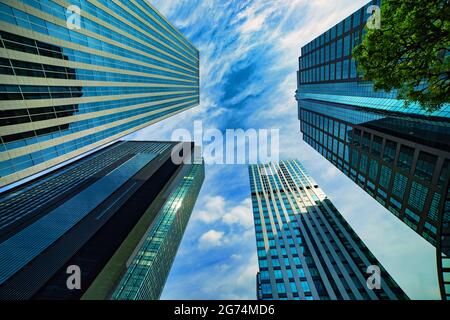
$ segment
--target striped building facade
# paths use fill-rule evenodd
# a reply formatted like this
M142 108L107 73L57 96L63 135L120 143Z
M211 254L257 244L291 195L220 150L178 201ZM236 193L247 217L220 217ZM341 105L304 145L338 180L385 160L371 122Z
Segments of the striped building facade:
M4 0L0 4L0 186L5 186L61 163L166 118L198 105L199 101L199 52L190 42L145 0L116 1L102 0L45 1L29 0L18 1ZM78 20L80 28L68 25L68 21L76 24Z
M315 182L308 174L298 159L273 163L249 166L249 171L259 266L257 277L257 298L264 300L379 300L409 299L406 295L374 256ZM380 286L369 286L372 267L380 271Z

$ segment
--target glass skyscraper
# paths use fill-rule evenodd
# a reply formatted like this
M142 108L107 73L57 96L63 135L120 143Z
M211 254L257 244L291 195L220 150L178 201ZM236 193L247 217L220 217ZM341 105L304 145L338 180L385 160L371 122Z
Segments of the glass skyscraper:
M344 107L315 102L305 101L300 109L301 128L303 135L303 139L385 207L433 245L437 243L441 214L444 210L445 203L448 198L448 182L450 171L450 123L435 123L424 120L390 116L362 111L348 109ZM445 212L449 214L448 207Z
M406 295L381 265L306 171L298 160L292 160L250 166L249 171L259 265L259 272L257 276L257 299L336 300L368 300L391 299L409 299ZM380 269L381 282L378 288L369 288L368 279L371 274L367 272L369 267L375 267Z
M367 31L365 27L367 20L372 13L368 10L371 5L380 5L380 0L369 3L301 48L301 55L299 59L299 70L297 74L298 89L296 93L297 100L309 100L348 105L364 110L397 113L415 116L421 115L430 118L450 118L450 105L445 105L442 109L429 114L417 104L411 104L407 109L402 101L397 99L397 90L388 93L383 91L375 91L371 82L363 81L361 77L357 72L356 62L352 57L352 51L355 46L360 43L362 38Z
M415 104L405 107L403 101L396 98L397 92L374 91L372 83L364 80L356 73L356 64L351 55L353 47L358 44L366 31L364 27L370 14L367 10L370 5L379 3L379 1L372 1L302 48L299 63L297 97L303 140L311 146L402 221L437 248L439 275L442 296L448 298L450 294L450 200L450 105L446 104L438 111L429 114Z
M5 0L0 3L0 186L12 183L63 162L161 120L198 105L199 101L199 51L146 0L115 1L103 0L96 1L74 0L69 2L48 0Z
M202 159L196 158L193 143L120 141L0 195L0 293L0 299L159 299L204 178L204 167ZM80 288L68 288L71 266L78 266ZM173 153L188 161L179 164L173 161Z

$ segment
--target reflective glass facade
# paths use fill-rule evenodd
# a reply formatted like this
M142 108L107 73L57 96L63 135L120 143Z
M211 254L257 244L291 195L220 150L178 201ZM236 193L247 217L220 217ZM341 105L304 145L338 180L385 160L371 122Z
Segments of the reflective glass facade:
M337 105L306 101L301 103L300 116L303 139L363 189L410 227L432 244L436 245L441 214L444 210L444 204L448 196L447 186L450 175L450 123L429 121L402 117L389 117L378 114L355 110Z
M397 92L394 90L388 93L383 91L375 91L371 82L365 81L358 75L355 61L352 57L352 51L355 46L360 43L367 29L365 27L367 20L371 14L366 10L372 5L380 5L380 0L370 2L336 25L301 48L301 55L299 59L299 70L297 75L298 87L296 95L298 100L311 100L336 103L356 106L360 108L372 109L396 113L415 114L437 117L450 118L450 105L446 105L440 110L428 115L417 103L405 108L402 100L396 100Z
M180 243L191 214L202 184L204 177L204 168L201 160L189 168L178 183L177 186L168 198L153 224L144 237L140 246L136 249L137 253L131 261L126 271L119 284L112 294L112 299L123 300L152 300L160 297Z
M409 299L381 265L306 171L299 161L291 160L261 165L250 165L249 171L259 265L259 272L257 276L257 297L264 300L277 299L316 300L368 300L391 299ZM367 267L377 265L381 272L381 289L370 289L367 284Z
M16 1L9 0L0 2L0 187L36 173L163 119L198 105L199 101L199 51L145 0L117 1L98 0L46 1L30 0ZM80 7L80 29L68 29L67 20L75 14L67 9L71 4Z
M448 276L450 269L448 257L450 253L450 194L449 190L450 172L450 105L446 104L438 111L427 113L414 103L405 109L403 101L396 99L397 92L374 91L372 83L363 80L356 72L356 67L351 55L352 48L358 43L366 31L365 26L368 16L367 9L369 5L379 4L379 1L372 1L301 49L296 96L298 103L302 134L304 140L380 203L407 225L437 248L439 272L442 296L448 296L450 280ZM339 70L344 64L349 67L347 71ZM347 37L351 51L346 50ZM321 58L321 51L325 51L324 59ZM334 51L327 56L327 50ZM344 49L335 49L336 45Z
M204 177L204 168L201 158L192 163L174 164L171 157L172 151L177 152L182 148L192 151L193 143L178 144L174 142L130 142L116 143L50 173L0 195L1 208L0 213L0 299L104 299L113 298L114 289L130 266L133 271L133 285L149 289L151 294L128 295L123 299L157 299L160 295L194 205ZM72 264L80 267L82 289L69 291L66 284L67 277L66 268ZM141 266L150 266L148 258L159 268L147 268L146 277L142 277ZM127 265L128 258L137 260L136 264ZM185 158L191 156L190 152L183 154Z

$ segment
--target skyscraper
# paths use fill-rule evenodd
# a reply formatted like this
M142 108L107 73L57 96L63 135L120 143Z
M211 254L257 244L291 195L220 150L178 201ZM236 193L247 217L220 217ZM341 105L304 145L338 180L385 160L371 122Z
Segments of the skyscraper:
M363 111L347 109L343 107L307 101L302 103L300 115L303 139L379 202L410 227L432 244L436 245L440 220L440 214L444 209L444 204L448 196L448 180L450 172L450 124L403 117L396 117Z
M198 158L178 164L173 161L172 155L177 155L186 161L192 159L193 143L121 141L0 195L0 299L158 299L163 288L204 178L204 162ZM67 284L75 282L74 266L82 272L78 274L80 287L74 289Z
M250 165L249 171L259 264L259 271L257 278L257 299L296 299L305 300L328 299L349 300L408 299L405 294L352 229L332 203L305 170L298 160L257 165ZM381 284L369 287L371 272L376 269L380 271Z
M352 50L360 41L366 31L365 24L370 14L369 5L379 4L379 1L372 1L303 47L299 58L298 87L296 96L303 140L316 150L403 222L437 248L437 253L441 293L443 297L450 297L450 134L450 105L446 104L439 110L429 114L414 103L405 109L403 100L397 99L397 92L374 91L372 82L364 81L356 71L356 63L352 56Z
M413 103L406 109L402 100L397 99L397 91L386 92L382 91L375 91L371 82L363 81L357 70L356 62L352 57L352 51L355 46L360 43L367 30L366 26L367 20L372 14L370 9L371 5L380 5L380 0L370 2L301 48L301 55L299 59L299 70L297 74L298 89L296 93L296 100L339 104L337 105L345 105L364 110L377 111L381 113L401 114L413 116L423 116L429 119L450 118L450 105L446 105L440 110L430 113L422 109L418 104Z
M161 120L198 105L199 101L199 52L189 41L145 0L119 1L101 0L94 2L76 0L71 2L30 0L24 1L7 1L0 2L0 187L12 183L58 164Z

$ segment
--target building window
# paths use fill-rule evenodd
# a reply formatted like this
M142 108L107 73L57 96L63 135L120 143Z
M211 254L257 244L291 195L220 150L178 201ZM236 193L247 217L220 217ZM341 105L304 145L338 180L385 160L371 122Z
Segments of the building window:
M302 290L306 293L306 292L310 292L310 288L308 282L306 281L301 281Z
M352 152L351 165L353 168L357 168L358 167L359 159L359 154L357 150L355 149L353 149Z
M430 231L432 232L430 233L437 234L437 228L430 224L431 223L426 222L425 223L424 227Z
M383 199L387 199L387 194L384 190L380 189L378 189L377 192Z
M407 171L411 169L414 153L414 149L406 146L402 145L400 149L399 157L397 162L397 166Z
M356 61L353 59L351 59L351 62L350 67L351 65L350 74L350 78L354 79L355 78L357 77L357 72Z
M361 17L360 10L359 10L355 12L353 16L353 28L355 28L359 26L360 24L360 19Z
M267 271L261 271L260 274L261 280L267 280L271 279L269 277L269 272Z
M409 209L408 208L405 210L406 216L407 217L413 220L417 223L420 221L420 217Z
M337 59L342 58L343 54L342 56L342 46L343 42L342 39L339 39L337 42L337 52L336 57Z
M344 21L341 21L337 26L337 36L342 36L343 32L343 27Z
M361 154L360 166L360 170L362 173L366 173L367 171L367 155L365 154Z
M333 42L331 45L331 59L332 61L336 59L336 42Z
M348 36L345 36L344 41L344 56L349 56L351 54L350 45L350 35L346 35Z
M376 157L380 157L381 155L381 151L383 139L381 137L374 135L372 144L371 149L371 154L372 154Z
M303 268L298 268L297 270L300 278L305 278L305 274Z
M290 288L292 293L297 293L298 291L297 287L295 282L290 282Z
M433 197L427 217L435 222L437 222L438 221L438 217L439 207L441 196L439 193L435 193Z
M415 176L424 180L426 180L431 181L434 171L437 160L437 157L428 153L424 152L421 151L418 159L415 171Z
M340 61L336 63L336 80L341 80L342 78L342 61L341 63Z
M287 275L289 279L292 279L293 277L293 273L291 269L287 269Z
M383 160L389 163L393 163L395 159L395 157L397 145L395 142L388 140L386 140L383 157Z
M260 261L259 259L259 264L260 268L267 268L268 266L267 260L265 259L261 259Z
M274 270L274 275L276 280L281 280L283 279L283 275L281 270Z
M261 258L266 257L266 251L264 250L258 250L258 257Z
M404 194L406 190L408 180L407 177L399 173L396 173L395 175L394 182L393 186L392 193L401 199L403 199Z
M330 65L330 80L334 80L336 79L335 76L335 64L333 63L331 64Z
M379 182L380 186L381 186L386 189L389 189L390 182L392 171L390 168L383 165L381 169L380 179Z
M348 79L349 77L349 60L347 59L348 60L344 60L343 65L343 73L342 78L344 79Z
M346 18L344 22L345 26L344 28L344 32L346 32L350 31L351 27L351 16L350 16Z
M393 198L391 198L390 201L391 204L394 205L397 210L401 210L402 206L402 204L395 199Z
M369 172L369 177L374 181L376 180L378 173L378 164L376 160L372 159L371 158Z
M423 185L418 183L414 181L412 184L410 193L408 201L408 204L419 211L422 211L423 209L428 192L428 188Z
M278 259L272 259L272 263L273 267L280 267L280 263Z
M331 29L331 40L334 40L336 37L336 26L332 28Z
M366 151L369 151L370 145L370 140L371 138L370 133L363 132L362 141L362 149Z
M278 293L285 294L286 292L285 284L283 283L277 283L277 291Z
M263 295L271 295L272 293L272 289L270 284L264 284L260 285L262 286L262 291Z

